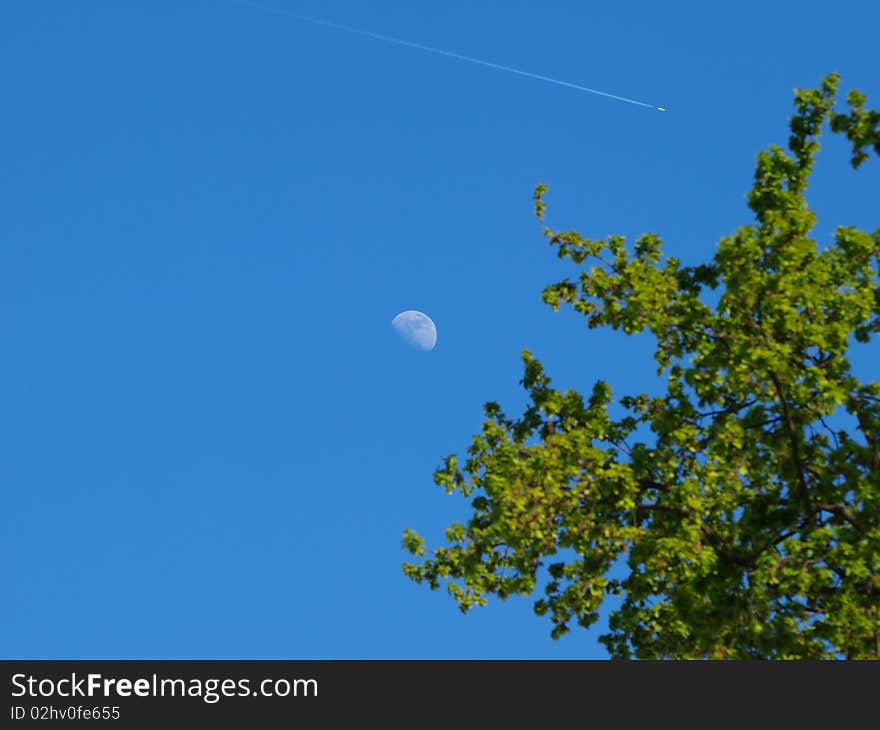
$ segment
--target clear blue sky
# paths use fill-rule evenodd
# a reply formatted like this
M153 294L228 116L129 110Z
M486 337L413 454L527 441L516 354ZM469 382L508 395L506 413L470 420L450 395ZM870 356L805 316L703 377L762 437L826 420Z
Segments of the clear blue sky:
M756 153L769 143L785 143L793 86L813 86L832 69L880 105L876 39L880 8L872 2L607 2L270 0L293 10L666 106L667 114L214 0L6 0L0 10L0 64L2 80L0 207L0 572L0 654L5 657L126 658L603 658L599 627L554 641L525 598L461 614L443 591L432 593L402 577L401 530L411 526L436 544L449 521L467 518L467 503L433 486L432 472L449 452L462 453L482 423L481 403L497 399L510 414L522 407L520 351L528 346L560 387L588 389L597 378L609 379L617 393L655 388L649 339L588 330L569 312L554 313L539 302L542 287L573 271L556 260L531 213L534 184L550 184L548 223L591 235L659 233L669 252L692 264L710 256L718 239L750 219L745 204ZM823 241L838 223L875 228L880 174L874 160L853 174L843 144L828 141L811 188ZM428 312L440 330L434 352L410 350L393 335L390 319L405 308Z

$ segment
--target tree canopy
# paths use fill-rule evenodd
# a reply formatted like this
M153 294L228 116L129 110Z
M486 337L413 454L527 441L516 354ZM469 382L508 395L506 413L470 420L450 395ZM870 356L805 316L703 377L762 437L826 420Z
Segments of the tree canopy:
M435 484L470 499L469 519L446 528L446 544L428 552L423 537L406 529L403 544L416 559L403 565L406 576L435 590L443 582L462 612L486 603L489 596L532 595L536 614L550 618L553 638L597 622L604 598L619 596L601 641L613 658L880 658L880 382L858 380L847 355L853 340L865 343L880 332L880 233L838 226L832 242L821 248L811 234L817 219L804 197L825 127L849 139L854 169L880 150L880 113L866 109L863 94L850 91L845 112L835 111L839 76L831 73L818 88L796 90L787 151L775 145L759 153L748 204L755 219L721 240L709 261L692 267L662 253L658 235L644 234L630 247L620 235L593 241L574 231L543 230L558 255L580 268L577 277L547 286L541 297L553 309L568 305L583 315L589 328L610 327L631 334L647 330L654 336L658 377L665 377L665 395L629 394L618 398L613 417L611 384L598 380L588 395L554 389L540 361L525 350L523 384L530 401L521 417L508 417L496 402L485 403L485 420L462 461L452 454L434 474ZM534 198L536 216L544 223L546 186L538 185Z

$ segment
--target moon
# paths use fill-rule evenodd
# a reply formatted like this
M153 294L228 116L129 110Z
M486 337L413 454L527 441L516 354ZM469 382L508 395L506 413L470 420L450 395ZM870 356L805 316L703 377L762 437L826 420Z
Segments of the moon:
M435 324L429 316L417 310L406 310L395 316L392 321L392 326L399 336L408 344L424 351L430 351L435 347L437 339L437 329Z

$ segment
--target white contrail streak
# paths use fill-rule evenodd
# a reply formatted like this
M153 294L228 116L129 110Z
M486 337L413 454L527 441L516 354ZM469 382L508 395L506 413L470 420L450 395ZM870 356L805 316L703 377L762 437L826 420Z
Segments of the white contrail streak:
M396 38L310 16L286 9L245 0L232 0L237 4L251 7L276 14L290 17L303 21L397 45L411 48L491 68L601 96L620 101L665 112L664 107L609 93L581 85L480 59L414 42Z

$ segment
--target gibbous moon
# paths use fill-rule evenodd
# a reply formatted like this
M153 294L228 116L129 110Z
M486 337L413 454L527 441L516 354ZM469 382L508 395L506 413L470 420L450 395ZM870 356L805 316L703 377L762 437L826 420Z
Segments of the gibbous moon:
M396 315L392 321L392 326L400 337L409 344L419 349L426 351L432 350L436 344L437 338L437 329L430 317L420 311L408 310Z

